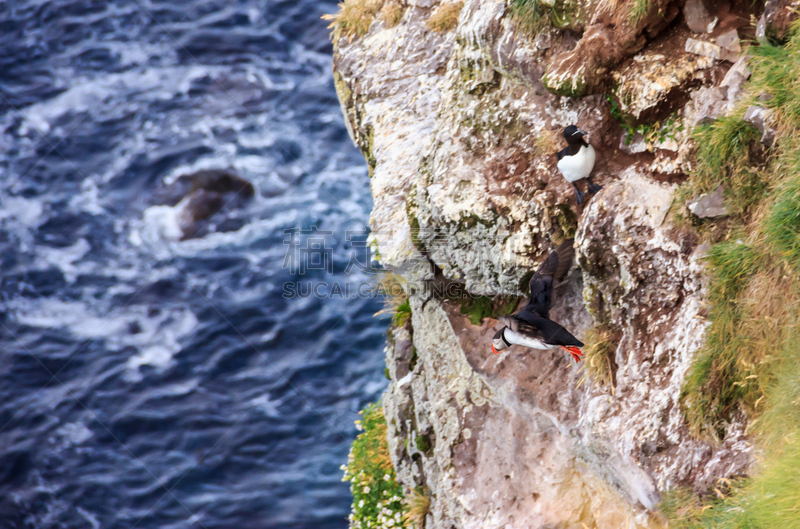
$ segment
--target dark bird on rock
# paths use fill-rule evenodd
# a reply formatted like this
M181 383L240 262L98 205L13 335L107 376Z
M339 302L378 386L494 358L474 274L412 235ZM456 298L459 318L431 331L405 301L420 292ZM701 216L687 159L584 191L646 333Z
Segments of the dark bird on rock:
M585 194L578 189L575 182L581 179L589 177L595 162L595 149L586 141L589 134L573 125L565 128L563 135L569 145L557 154L558 158L557 166L566 180L572 184L576 195L577 203L581 205ZM596 193L603 187L593 183L589 180L589 192Z
M492 352L496 354L512 345L519 345L544 350L560 347L569 352L578 363L583 355L580 349L584 344L559 324L549 319L548 314L551 304L552 290L555 282L562 280L572 265L574 251L572 238L559 245L557 249L551 252L535 273L530 282L530 299L527 305L517 313L509 317L503 317L499 319L505 326L494 335L492 343Z

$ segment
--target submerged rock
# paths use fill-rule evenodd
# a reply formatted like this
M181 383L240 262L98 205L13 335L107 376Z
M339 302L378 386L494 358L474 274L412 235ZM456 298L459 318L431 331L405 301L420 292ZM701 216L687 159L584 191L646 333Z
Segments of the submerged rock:
M211 169L180 176L173 182L157 189L153 198L156 205L172 207L182 240L201 237L211 232L222 232L238 230L245 224L239 213L255 193L254 185L229 171L216 169Z

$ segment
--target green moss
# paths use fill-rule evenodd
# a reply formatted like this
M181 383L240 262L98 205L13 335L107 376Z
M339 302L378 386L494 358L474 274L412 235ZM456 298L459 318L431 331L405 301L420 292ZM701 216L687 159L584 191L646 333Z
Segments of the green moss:
M417 449L426 454L430 452L432 448L432 443L427 435L417 435L415 438L415 442Z
M391 381L392 379L389 368L388 367L384 369L384 374L386 379Z
M474 325L480 325L483 318L491 316L493 311L492 306L492 298L487 296L469 296L461 302L460 312L468 317L469 321Z
M370 178L371 178L377 165L377 161L374 155L374 130L372 126L366 125L363 128L363 132L359 134L359 146L362 153L363 154L368 165L368 170Z
M414 371L419 359L416 347L412 346L412 349L409 361L409 371Z
M511 5L512 15L519 25L526 29L531 35L536 35L548 25L561 29L571 29L578 32L586 21L580 2L573 0L557 0L550 6L543 4L538 0L512 0Z
M451 300L460 303L460 312L468 317L469 321L474 325L480 325L483 319L487 317L493 317L506 316L514 312L519 303L520 296L498 296L494 297L486 296L473 296L469 295L461 299Z
M579 98L585 96L587 92L587 88L584 79L578 76L571 77L558 81L550 77L549 72L546 72L542 79L542 83L549 92L559 96L574 98Z
M562 237L560 238L567 239L574 238L576 233L578 224L577 220L577 216L571 208L564 204L558 204L553 212L553 216L560 229Z
M418 219L414 213L414 209L412 203L415 196L415 192L412 192L406 199L405 203L406 205L406 210L412 243L422 255L427 254L427 248L420 238L420 224Z
M343 77L339 72L334 70L334 82L337 95L339 99L342 104L347 105L352 95L352 92L345 81Z

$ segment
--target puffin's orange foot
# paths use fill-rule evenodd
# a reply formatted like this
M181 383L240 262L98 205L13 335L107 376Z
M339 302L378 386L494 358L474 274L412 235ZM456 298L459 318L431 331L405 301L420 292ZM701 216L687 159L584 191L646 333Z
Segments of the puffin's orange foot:
M583 355L582 351L577 347L573 346L561 346L562 348L571 354L576 363L580 361Z

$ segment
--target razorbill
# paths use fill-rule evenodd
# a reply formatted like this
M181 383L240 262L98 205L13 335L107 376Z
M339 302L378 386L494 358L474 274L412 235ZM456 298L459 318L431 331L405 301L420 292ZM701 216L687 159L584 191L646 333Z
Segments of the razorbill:
M542 350L560 347L569 352L577 363L583 354L579 348L584 345L563 327L547 317L551 303L553 283L562 279L571 267L573 256L573 240L570 239L559 245L557 249L551 252L535 273L530 282L531 293L529 302L522 310L510 317L501 317L500 320L505 326L494 335L491 348L495 355L514 344Z
M581 205L585 194L579 190L575 184L577 180L589 177L595 162L595 150L586 140L584 136L588 137L588 134L575 126L571 125L565 128L563 135L569 145L557 154L558 158L557 166L566 180L572 184L576 194L577 204ZM588 192L597 193L602 187L589 181Z

